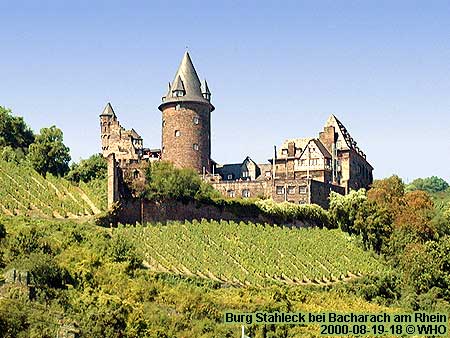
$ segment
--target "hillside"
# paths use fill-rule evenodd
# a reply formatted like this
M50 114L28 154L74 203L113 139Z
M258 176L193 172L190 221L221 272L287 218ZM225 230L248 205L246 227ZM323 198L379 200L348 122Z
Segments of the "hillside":
M148 267L156 271L173 273L188 276L196 276L224 283L245 286L264 286L275 283L292 285L319 284L324 285L381 270L382 266L370 253L359 248L352 238L339 230L330 230L314 228L304 229L260 225L260 224L208 221L200 222L173 222L166 225L127 227L118 229L119 233L132 240L140 250Z
M83 183L77 186L64 179L53 176L49 174L45 178L40 175L33 169L24 165L18 165L11 163L0 161L0 213L11 216L16 215L31 216L49 218L47 217L64 218L75 218L83 216L91 216L99 213L105 208L106 186L104 182L96 181L85 184Z
M53 337L65 334L73 327L80 333L80 338L131 337L238 337L241 329L240 325L223 324L223 311L251 312L258 311L347 311L364 312L397 311L367 301L345 288L355 283L337 283L330 287L315 283L308 285L290 285L267 278L267 287L236 287L201 275L193 276L151 271L142 260L140 251L148 252L149 241L154 239L162 257L167 260L175 258L178 268L194 257L203 263L203 272L222 270L222 276L241 278L242 274L236 264L229 260L230 250L239 249L234 258L247 246L251 252L257 243L273 238L273 244L266 243L254 256L254 269L261 269L264 260L271 260L269 271L279 265L280 272L292 277L286 258L278 259L269 256L279 249L283 255L295 256L292 262L298 269L309 261L312 267L336 266L340 255L354 261L355 267L366 272L375 271L376 265L368 254L360 253L354 244L336 231L287 229L228 223L220 224L224 231L218 231L218 224L206 222L202 224L171 224L166 227L161 226L113 228L104 228L72 220L42 220L25 217L0 217L0 224L5 225L6 237L0 241L0 272L11 277L11 268L22 274L27 270L31 275L29 283L0 281L0 327L5 329L5 337ZM319 337L319 326L255 325L246 328L250 337ZM250 229L262 233L253 240L249 238ZM175 249L183 238L186 245L182 252ZM35 289L35 297L31 300L26 296L29 289ZM224 248L225 254L214 248L212 242ZM348 262L341 269L349 269L353 265ZM250 269L252 265L248 260L244 268ZM254 278L263 283L260 277L253 272ZM315 245L317 254L309 252ZM330 255L325 253L330 248Z

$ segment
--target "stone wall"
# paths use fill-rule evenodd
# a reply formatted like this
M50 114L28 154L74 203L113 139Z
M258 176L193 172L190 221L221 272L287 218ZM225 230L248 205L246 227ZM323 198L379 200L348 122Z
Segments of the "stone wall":
M220 192L223 196L227 197L231 197L252 198L261 197L266 198L271 196L271 192L270 185L269 181L258 181L246 180L242 181L236 180L238 181L226 181L212 182L213 187Z
M205 219L243 221L247 221L273 224L272 220L266 218L261 215L255 217L254 215L237 215L223 208L199 202L191 202L185 203L177 201L167 201L163 203L154 202L144 199L130 199L132 200L123 201L121 206L117 211L117 219L124 224L128 224L154 222L165 222L169 220L189 221Z
M139 159L143 146L142 138L133 130L127 130L120 125L120 123L115 115L101 115L100 118L101 135L102 147L102 153L104 157L108 157L111 154L115 154L115 159Z
M162 160L170 161L180 168L192 168L201 174L204 170L211 173L210 155L211 151L210 130L210 113L209 108L204 105L191 103L175 103L164 108L162 115Z

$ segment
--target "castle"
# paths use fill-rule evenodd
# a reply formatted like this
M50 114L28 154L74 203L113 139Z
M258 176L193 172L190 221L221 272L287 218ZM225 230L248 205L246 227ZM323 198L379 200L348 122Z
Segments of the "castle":
M315 203L327 208L329 193L333 191L343 194L348 193L351 189L368 188L373 180L372 167L343 124L333 114L329 117L318 137L288 139L275 149L272 157L265 163L257 163L247 156L241 163L229 164L219 164L211 159L211 113L215 109L211 102L211 94L206 81L200 81L188 52L186 52L177 71L158 108L162 113L162 144L160 149L144 148L141 136L133 129L127 130L121 126L110 103L107 104L100 117L102 152L108 160L108 202L110 206L121 199L127 190L135 193L145 185L145 168L150 161L166 160L181 168L192 168L224 195L230 198L242 198L257 197L272 198L277 202L286 201L297 203Z

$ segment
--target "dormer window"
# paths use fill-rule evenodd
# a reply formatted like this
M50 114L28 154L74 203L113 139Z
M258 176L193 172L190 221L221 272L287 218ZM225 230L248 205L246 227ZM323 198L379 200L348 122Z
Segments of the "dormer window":
M174 90L173 92L173 96L176 97L180 97L184 96L184 91L182 90Z
M209 93L203 93L203 97L207 100L210 101L211 97L211 94Z

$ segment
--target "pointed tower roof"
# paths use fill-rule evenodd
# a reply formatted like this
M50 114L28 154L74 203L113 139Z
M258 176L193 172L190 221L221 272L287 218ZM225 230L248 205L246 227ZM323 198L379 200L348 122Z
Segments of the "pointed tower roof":
M186 51L181 62L179 67L174 77L172 84L172 93L168 93L171 95L166 95L163 102L159 107L161 111L164 107L164 106L170 103L183 102L189 102L204 103L211 107L211 111L215 109L210 102L203 97L202 92L201 83L198 76L191 59L189 53ZM180 84L183 88L185 95L177 97L172 95L173 92Z
M171 84L169 81L168 86L168 90L166 94L163 98L163 102L167 97L170 97L172 92L171 88Z
M202 84L201 90L202 88L202 94L211 94L211 93L208 86L206 79L205 79Z
M100 115L101 116L115 116L115 114L111 104L108 102L103 111Z
M173 83L173 87L172 92L177 91L181 91L185 92L185 88L180 76L178 75L174 81Z

